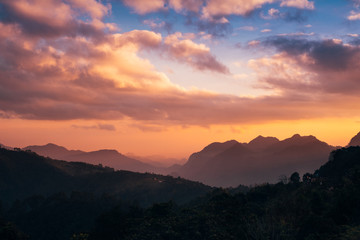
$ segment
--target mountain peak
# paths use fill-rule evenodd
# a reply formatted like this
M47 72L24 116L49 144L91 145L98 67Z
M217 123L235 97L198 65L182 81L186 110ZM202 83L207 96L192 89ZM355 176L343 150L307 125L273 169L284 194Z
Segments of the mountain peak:
M297 138L301 138L301 135L299 134L295 134L290 138L296 139Z
M64 150L68 150L65 147L57 145L53 143L48 143L45 145L33 145L25 147L24 149L34 149L32 148L39 149L37 148L46 149L51 149Z
M360 131L357 135L352 138L347 146L360 146Z
M100 150L89 152L91 153L98 154L113 155L123 155L116 150L112 149L100 149Z
M249 147L254 150L259 150L264 149L280 141L277 138L273 137L265 137L261 135L259 135L259 136L255 138L248 143L248 147Z

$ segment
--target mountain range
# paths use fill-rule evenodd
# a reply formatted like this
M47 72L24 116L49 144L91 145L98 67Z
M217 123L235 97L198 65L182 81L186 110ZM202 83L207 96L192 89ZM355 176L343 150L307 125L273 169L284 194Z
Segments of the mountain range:
M147 173L136 173L128 171L116 171L111 168L79 162L67 162L44 157L28 150L24 151L19 149L11 150L0 148L0 203L10 203L16 200L26 199L31 196L38 195L49 196L57 193L70 194L75 191L80 192L91 193L97 196L101 196L105 194L113 196L124 201L136 201L141 205L148 205L153 203L172 200L183 203L203 194L212 189L204 184L189 181L184 179Z
M24 148L24 150L30 150L40 155L51 158L73 162L83 162L91 164L107 166L119 170L126 170L136 172L151 172L165 175L180 176L190 180L199 181L210 186L225 187L235 187L241 184L246 185L257 184L265 182L274 183L283 175L296 171L302 174L307 172L311 172L323 164L328 160L329 153L339 147L332 146L319 140L313 136L302 136L296 134L291 137L283 140L280 140L274 137L267 137L259 136L247 143L241 143L235 140L231 140L223 143L217 142L210 144L200 151L195 153L191 154L186 163L182 165L176 164L169 167L165 167L155 166L150 163L138 160L134 157L129 157L114 150L105 149L96 151L88 152L77 150L69 150L64 147L50 143L42 146L29 146ZM360 145L360 133L351 139L348 146L355 146Z
M96 165L100 164L106 166L113 168L117 170L126 170L136 172L156 172L156 167L132 158L126 156L122 154L115 150L108 149L104 149L96 151L87 152L78 150L69 150L64 147L50 143L42 146L33 145L35 146L26 146L23 150L30 150L42 156L49 157L54 159L63 160L71 162L83 162Z
M187 162L178 172L179 175L188 179L199 181L209 185L227 187L236 186L240 183L245 185L256 184L267 182L272 183L277 181L281 175L296 172L303 174L307 172L311 172L327 161L330 152L336 148L325 143L312 136L302 136L295 134L294 136L281 141L276 138L259 136L248 143L240 143L234 140L222 143L212 143L199 152L192 154Z

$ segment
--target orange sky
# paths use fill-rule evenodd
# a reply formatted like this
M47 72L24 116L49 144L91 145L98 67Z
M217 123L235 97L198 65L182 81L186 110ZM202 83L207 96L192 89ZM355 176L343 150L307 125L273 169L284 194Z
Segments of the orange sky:
M0 102L0 143L11 146L41 145L51 142L71 149L92 150L111 147L121 152L145 156L157 154L172 157L183 158L213 142L234 139L246 143L258 135L273 136L283 139L298 133L302 135L313 135L333 145L345 145L360 129L360 45L358 3L349 1L333 3L318 2L307 0L277 0L238 1L228 0L191 1L177 0L136 1L56 0L5 0L0 3ZM341 13L325 9L341 9Z
M240 142L247 142L259 135L268 136L274 136L280 139L291 137L294 133L299 133L302 135L314 135L320 140L325 141L331 145L344 146L349 142L351 138L357 134L359 127L359 121L356 119L315 119L303 121L280 121L271 123L239 126L235 125L216 125L208 127L185 126L171 126L166 128L140 129L130 126L131 122L125 122L115 121L111 122L116 128L116 130L103 130L94 127L99 123L84 121L70 121L56 122L52 121L8 120L3 120L0 129L1 134L0 142L9 146L13 146L24 147L28 145L42 145L50 142L67 147L69 149L78 149L88 151L106 148L116 149L123 154L130 153L143 156L157 155L161 155L165 157L186 158L192 153L200 150L211 142L221 142L234 139ZM79 126L86 126L89 128L82 128Z

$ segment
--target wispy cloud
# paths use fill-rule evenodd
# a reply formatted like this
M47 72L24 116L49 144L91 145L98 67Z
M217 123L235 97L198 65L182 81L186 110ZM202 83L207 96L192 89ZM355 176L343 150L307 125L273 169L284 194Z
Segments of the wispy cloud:
M249 31L254 31L257 29L255 27L251 26L243 26L236 29L242 30Z
M351 11L349 16L346 18L351 21L360 20L360 12Z
M99 124L95 125L72 125L73 128L85 129L89 130L87 129L95 129L111 131L116 131L116 127L114 125L108 124Z
M315 9L314 3L313 1L303 0L283 0L280 5L281 6L293 7L303 9L308 9L312 10Z
M263 33L267 33L273 31L270 29L264 29L260 31Z
M219 62L210 52L210 49L203 44L195 44L192 40L184 38L183 34L182 35L180 32L173 34L166 37L164 42L168 52L170 56L174 58L187 63L191 66L200 70L210 70L216 72L227 74L229 73L229 69L224 65Z

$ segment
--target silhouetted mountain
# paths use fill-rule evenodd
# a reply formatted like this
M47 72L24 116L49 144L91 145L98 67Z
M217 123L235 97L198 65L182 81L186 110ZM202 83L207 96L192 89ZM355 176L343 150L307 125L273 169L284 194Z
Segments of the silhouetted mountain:
M0 142L0 148L10 149L14 149L10 147L2 144Z
M320 141L313 136L301 136L296 134L290 138L280 141L276 138L259 136L248 143L239 143L233 140L223 143L212 143L199 152L191 155L187 163L176 173L181 176L193 180L200 181L208 185L225 187L232 186L236 186L240 184L253 184L267 182L276 182L281 175L296 171L302 173L311 172L322 164L326 162L329 154L335 148L325 143Z
M90 234L89 240L118 239L147 240L160 239L194 240L203 239L235 239L308 240L312 239L321 240L360 240L360 147L344 148L332 153L329 161L313 174L306 174L308 180L302 182L294 179L288 183L264 184L251 188L246 193L234 191L227 189L216 189L211 193L191 204L179 207L171 203L156 204L149 208L141 211L137 209L126 212L116 208L102 215L98 220L94 229ZM300 140L298 135L289 141L297 140L300 144L304 139Z
M360 146L360 131L357 135L352 138L347 146Z
M185 158L177 158L165 157L161 155L157 155L141 156L137 155L133 153L126 153L125 155L130 158L136 159L142 162L147 163L153 166L160 168L166 168L170 167L174 165L183 165L188 160Z
M334 151L330 154L329 161L318 169L314 174L323 179L321 180L333 186L349 181L360 183L360 146L351 146L351 147L339 149Z
M188 161L184 164L184 169L190 169L188 170L195 169L200 167L200 168L206 165L208 160L212 158L218 154L233 146L240 143L236 142L238 141L233 140L222 143L216 142L211 144L207 146L202 150L200 152L194 153L190 156Z
M184 202L192 199L211 189L203 184L193 182L179 178L150 174L137 173L126 171L115 171L112 169L79 162L70 162L54 160L40 156L35 153L27 151L12 151L4 149L0 149L0 200L6 202L10 202L16 199L23 199L32 195L39 194L47 196L58 192L71 193L72 191L89 192L100 195L105 193L117 196L124 200L138 201L142 204L147 204L155 202L172 200L180 202Z
M277 138L273 137L264 137L260 135L259 136L249 142L247 146L251 149L256 151L265 149L278 142L280 141Z
M48 143L48 144L42 146L36 145L28 146L22 149L26 150L30 150L42 156L49 157L55 159L66 160L63 158L67 158L65 157L76 154L84 153L83 151L77 150L69 150L64 147L60 146L57 145L52 143Z
M115 150L101 150L89 152L86 152L78 150L69 150L64 147L49 143L49 144L42 146L29 146L24 148L24 150L30 150L40 155L56 159L74 162L83 162L96 165L99 164L113 168L116 170L125 170L137 172L158 172L156 167L151 165L126 156L120 153Z

